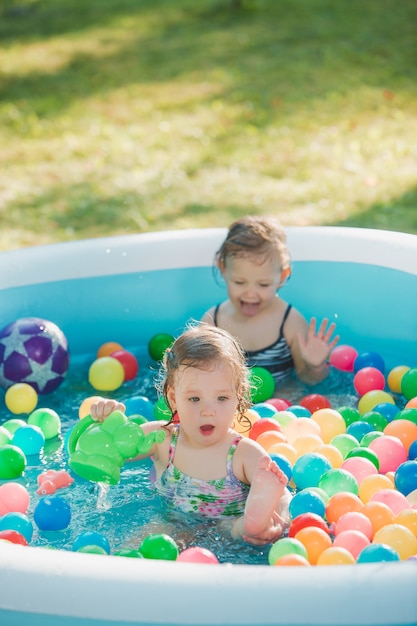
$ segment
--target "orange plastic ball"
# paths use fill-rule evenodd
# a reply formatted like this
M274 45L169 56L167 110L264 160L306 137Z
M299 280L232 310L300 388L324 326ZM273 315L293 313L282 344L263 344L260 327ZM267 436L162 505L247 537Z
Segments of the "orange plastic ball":
M394 523L402 525L406 527L417 537L417 509L406 509L400 512L396 515L394 519Z
M283 443L277 443L273 444L269 450L269 453L274 453L279 454L283 456L288 460L291 465L293 465L297 459L297 452L295 448L290 444L285 442Z
M408 452L411 445L417 438L417 425L410 420L402 419L397 419L399 420L394 420L387 424L387 425L384 429L384 435L387 435L397 437L403 444Z
M373 526L374 534L381 528L389 524L393 523L395 515L393 511L385 504L381 502L375 502L371 501L364 505L362 511L370 520Z
M109 341L101 345L98 350L96 356L96 358L100 358L106 356L110 356L112 352L114 352L118 350L123 350L123 346L122 345L118 343L113 341Z
M249 433L254 423L260 419L259 414L255 411L249 408L239 419L236 417L233 424L233 429L240 434L244 436L249 437Z
M360 512L364 506L359 497L350 492L340 492L331 496L326 506L326 517L329 523L336 523L341 516L346 513L352 511Z
M288 554L281 557L275 561L274 566L306 566L310 567L311 565L308 560L304 557L300 555L294 554Z
M307 551L308 560L311 565L316 565L320 554L326 549L332 546L332 540L327 532L320 528L311 526L303 528L295 535L295 538L302 542Z
M299 417L289 422L283 429L289 443L293 444L295 440L302 436L313 434L314 435L321 436L320 426L315 422L310 419L312 418Z
M406 403L405 408L417 408L417 397L415 397L411 399Z
M338 468L342 465L343 461L343 456L339 449L335 445L329 444L322 444L317 447L315 451L316 453L321 454L327 458L333 468Z
M80 419L81 419L89 415L91 405L95 402L102 400L102 397L97 395L93 395L95 396L90 396L84 399L79 408L78 414Z
M286 438L284 434L278 431L265 431L258 436L256 440L268 453L271 447L275 444L282 443L286 443Z

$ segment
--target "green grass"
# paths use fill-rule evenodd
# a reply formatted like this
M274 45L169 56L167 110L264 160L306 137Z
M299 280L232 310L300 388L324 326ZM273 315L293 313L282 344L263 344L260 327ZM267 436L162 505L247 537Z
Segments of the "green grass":
M274 213L287 225L327 224L381 228L417 233L417 3L413 0L245 0L239 9L228 0L0 0L0 249L139 231L228 225L235 217L248 213Z

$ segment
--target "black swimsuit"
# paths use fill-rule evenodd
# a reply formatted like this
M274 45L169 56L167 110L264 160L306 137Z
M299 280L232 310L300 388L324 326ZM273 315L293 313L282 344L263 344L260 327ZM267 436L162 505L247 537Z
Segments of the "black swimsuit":
M267 369L274 377L276 383L280 382L289 377L293 370L294 364L290 349L283 333L284 325L292 306L288 305L283 318L277 341L271 345L260 350L252 351L245 351L248 366L258 366ZM217 326L217 316L220 304L216 306L214 313L214 325Z

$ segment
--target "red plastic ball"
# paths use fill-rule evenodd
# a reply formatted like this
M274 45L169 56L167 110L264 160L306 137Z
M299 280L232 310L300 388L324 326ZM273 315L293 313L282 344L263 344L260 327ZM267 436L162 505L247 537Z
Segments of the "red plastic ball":
M319 528L323 530L329 534L330 530L328 525L322 517L314 513L308 512L299 515L292 520L289 528L288 535L290 537L294 537L301 529L309 527L315 527Z
M124 380L126 381L134 379L137 375L139 370L139 366L138 362L136 358L131 352L124 350L117 350L112 352L110 356L118 360L121 364L124 370L125 374Z
M261 418L255 422L252 426L249 432L249 438L255 440L263 433L267 431L275 431L282 432L281 428L277 421L272 418Z
M28 545L26 538L20 533L14 530L8 529L0 531L0 540L5 540L15 544L26 546Z
M353 372L355 360L359 353L352 346L346 345L340 345L335 347L332 351L330 355L329 361L332 366L339 370L349 372Z
M354 376L353 382L355 389L360 396L362 396L370 391L379 390L384 390L385 386L385 378L382 372L376 368L370 366L360 369Z
M291 401L288 400L284 398L270 398L265 401L265 403L270 405L274 407L278 412L281 411L285 411L290 405L291 407Z
M326 408L331 408L331 404L329 400L324 396L320 394L310 394L301 399L299 403L302 406L306 408L312 413L321 409Z

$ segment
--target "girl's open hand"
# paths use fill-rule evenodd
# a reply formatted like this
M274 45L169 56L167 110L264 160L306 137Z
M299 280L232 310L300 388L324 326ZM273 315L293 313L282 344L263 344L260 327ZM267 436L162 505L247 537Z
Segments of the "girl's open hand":
M332 350L339 341L339 335L332 338L334 332L336 328L336 323L329 323L328 319L324 318L317 331L316 324L316 319L312 317L308 330L307 336L305 339L299 332L298 337L300 349L300 353L305 363L313 367L318 367L324 364L328 358Z

